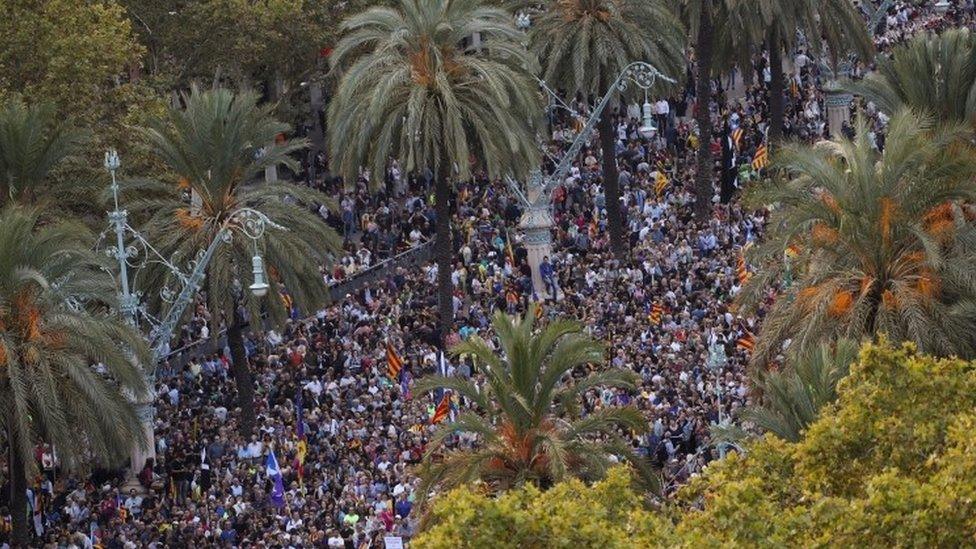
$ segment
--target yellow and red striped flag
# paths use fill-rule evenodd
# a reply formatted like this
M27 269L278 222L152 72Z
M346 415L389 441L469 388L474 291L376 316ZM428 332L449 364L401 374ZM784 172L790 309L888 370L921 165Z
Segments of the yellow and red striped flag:
M653 303L649 317L652 323L657 324L661 322L664 311L664 307L659 303Z
M667 176L662 169L657 172L655 184L655 192L658 197L660 197L666 189L669 184L669 181Z
M741 149L741 144L742 138L744 134L744 131L741 127L734 130L731 134L731 139L734 146L737 151Z
M403 366L403 362L390 343L387 341L386 348L386 353L388 369L387 373L390 378L395 381L397 380Z
M753 169L758 171L766 168L769 164L769 155L767 145L761 144L756 151L752 163Z
M751 333L747 331L745 334L738 339L736 344L737 348L747 351L751 353L755 345L755 336Z
M752 275L752 274L748 269L744 256L744 252L740 251L737 260L736 272L739 282L744 285L748 282Z
M445 391L431 418L431 423L435 425L446 419L450 411L450 394L446 391Z

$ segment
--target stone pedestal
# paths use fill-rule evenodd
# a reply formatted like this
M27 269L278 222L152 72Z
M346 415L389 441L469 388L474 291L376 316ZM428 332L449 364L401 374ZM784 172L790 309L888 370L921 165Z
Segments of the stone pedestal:
M145 446L137 444L133 447L130 458L130 464L123 489L127 492L134 487L140 494L144 490L139 482L138 477L147 460L156 458L154 433L154 405L150 395L144 395L138 402L134 403L135 409L141 425L145 442Z
M528 260L531 270L533 287L540 299L557 298L557 296L549 296L541 275L540 266L546 256L552 259L552 230L554 223L550 208L550 199L545 187L545 181L540 170L536 169L530 173L525 196L529 202L519 224L524 236L523 241L526 247Z
M523 242L527 251L527 259L531 270L533 288L540 299L553 298L558 297L549 295L541 275L540 266L546 256L552 259L552 239L551 230L554 223L548 206L539 206L535 205L528 208L520 220L519 227L524 233Z
M825 102L828 126L832 140L842 136L841 131L845 123L850 121L850 107L853 101L853 95L840 89L836 81L830 81L823 87L826 95Z

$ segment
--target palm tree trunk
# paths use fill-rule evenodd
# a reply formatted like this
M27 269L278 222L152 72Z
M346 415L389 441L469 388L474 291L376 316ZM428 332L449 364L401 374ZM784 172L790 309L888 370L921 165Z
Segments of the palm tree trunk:
M605 196L605 204L607 212L611 249L615 257L622 260L626 257L629 246L629 239L625 239L620 200L619 175L616 157L615 145L616 130L613 126L612 115L608 106L603 112L599 121L599 130L602 152L603 177ZM611 93L606 82L601 82L601 89Z
M770 72L771 78L769 90L770 116L770 123L769 138L771 143L779 143L783 138L784 115L784 77L781 45L778 31L775 27L769 32Z
M710 145L713 133L710 110L712 62L713 58L712 27L710 10L704 7L700 15L696 49L697 64L696 87L696 105L695 117L699 132L699 145L696 156L697 165L695 186L696 192L695 212L698 219L705 219L710 213L714 191L712 182L714 169L711 149Z
M453 285L451 277L451 273L453 250L450 219L451 171L450 159L443 158L437 172L435 184L435 206L436 220L435 253L438 270L439 343L443 346L444 338L453 330Z
M26 494L27 484L25 465L19 451L19 442L11 429L8 433L9 455L9 470L11 478L10 509L12 525L12 547L25 548L29 546L29 528L27 511L28 503Z
M241 411L239 419L239 432L248 441L255 427L256 419L254 407L254 395L255 391L253 377L247 360L243 337L244 321L237 304L235 302L233 315L228 315L231 320L227 332L227 338L232 360L232 370L237 390L237 404Z

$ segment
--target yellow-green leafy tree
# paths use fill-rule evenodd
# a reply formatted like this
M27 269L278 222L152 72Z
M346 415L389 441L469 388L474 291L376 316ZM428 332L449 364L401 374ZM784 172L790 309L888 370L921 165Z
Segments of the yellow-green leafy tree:
M92 170L101 171L101 155L106 147L115 147L121 151L129 166L138 169L149 167L148 154L139 147L132 128L145 123L148 117L163 112L165 101L144 81L140 80L143 47L138 41L124 8L114 0L4 0L0 5L0 85L0 102L17 95L30 105L51 104L61 119L70 120L79 127L95 128L92 141L86 149L87 158L73 170L57 174L59 179L75 182L86 179Z
M635 539L649 539L652 534L669 531L671 527L668 519L643 508L641 498L631 485L632 476L621 466L610 471L606 478L590 486L577 479L567 480L544 492L530 484L492 499L486 492L469 487L458 488L442 496L428 518L431 525L414 543L415 548L483 548L534 547L561 548L598 547L632 547Z
M589 488L575 481L560 484L543 494L530 486L494 499L462 488L438 498L431 513L428 528L415 540L418 547L680 547L964 547L976 543L976 363L920 355L909 344L897 349L872 344L863 349L849 376L839 384L837 402L828 406L799 442L792 443L770 436L747 444L745 455L731 454L683 487L662 511L645 511L625 475L617 472Z

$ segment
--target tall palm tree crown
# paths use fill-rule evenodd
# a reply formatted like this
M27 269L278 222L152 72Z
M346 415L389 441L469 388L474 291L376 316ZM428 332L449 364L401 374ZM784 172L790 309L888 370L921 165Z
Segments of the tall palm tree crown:
M858 358L858 344L852 340L843 338L834 343L822 343L804 355L791 360L789 366L779 371L757 374L754 384L761 394L761 403L744 408L736 415L740 421L753 424L764 432L770 432L778 437L791 442L798 442L806 428L817 419L823 407L837 400L837 384L848 375L850 366Z
M567 94L601 95L626 66L635 61L648 62L670 77L677 79L684 70L684 29L667 2L658 0L553 0L546 4L546 8L533 23L531 34L531 49L539 58L542 65L541 78L547 82L565 90ZM658 93L667 90L667 83L659 81L660 88L654 91Z
M341 245L337 236L310 207L315 203L332 205L332 200L315 190L281 181L269 183L254 181L269 166L283 165L295 170L297 162L288 155L306 146L304 140L284 140L280 137L289 127L272 119L269 106L258 106L255 93L234 93L225 89L202 91L195 88L184 98L185 109L174 108L143 131L151 149L178 179L176 184L161 182L134 182L125 191L138 194L129 203L133 209L152 213L143 229L163 255L188 262L216 239L226 225L231 228L231 240L217 249L206 270L205 288L209 308L216 317L222 311L227 328L241 400L245 432L254 415L249 394L253 392L240 333L244 320L240 307L246 307L252 320L259 319L263 311L280 323L287 315L282 294L287 293L295 304L310 312L326 304L329 296L319 269ZM270 289L267 298L256 297L247 292L255 246L264 258ZM257 210L275 223L255 242L244 233L240 215L244 209ZM146 269L143 287L158 289L170 283L172 275L168 268Z
M539 155L534 137L534 125L541 114L540 101L526 71L535 65L509 15L502 10L483 6L477 0L402 0L397 9L375 7L342 22L343 35L330 56L331 66L342 76L330 107L330 147L346 180L354 181L360 167L370 166L374 181L381 179L391 158L404 160L407 171L429 169L435 172L444 167L462 180L471 177L471 158L477 158L494 177L511 172L524 175L534 166ZM463 43L476 33L483 35L484 47L479 50Z
M600 478L612 462L612 455L634 460L633 451L618 433L618 429L642 431L647 426L642 416L634 407L603 407L581 416L578 401L588 390L604 386L633 389L635 381L633 372L615 369L595 372L571 383L568 378L575 368L603 362L604 347L583 333L582 325L571 321L554 321L535 331L533 315L511 317L500 312L493 318L493 326L498 339L500 356L483 340L474 337L453 347L453 354L473 356L488 382L479 390L470 379L435 376L421 379L414 388L417 393L445 387L476 405L477 411L465 411L435 434L429 447L427 464L423 474L425 495L430 488L448 489L479 479L496 491L531 482L545 488L569 476L590 479ZM480 438L477 447L471 451L449 450L440 461L430 459L431 455L441 452L446 437L461 432L475 433Z
M972 271L974 233L973 212L964 201L976 198L976 155L964 141L961 128L935 128L929 119L903 110L892 117L883 154L871 144L865 124L859 121L856 140L841 139L812 146L790 145L781 150L777 163L794 177L790 182L768 183L755 189L752 199L756 205L774 205L766 240L746 256L760 270L745 287L739 301L750 311L755 308L789 268L797 279L780 294L766 317L753 354L753 365L764 365L779 353L788 339L790 352L803 352L820 342L844 336L856 339L885 332L894 340L911 340L929 354L971 356L976 348L976 301L976 283Z
M56 110L52 104L27 105L20 98L12 98L0 107L0 202L15 201L21 203L32 202L52 189L42 187L52 185L52 172L65 162L78 154L87 137L87 133L58 120Z
M551 0L531 28L531 48L542 63L541 78L550 84L563 90L571 97L577 94L601 96L611 92L610 87L625 67L635 61L646 61L675 80L683 72L684 32L680 22L670 8L669 2L662 0ZM624 256L626 246L620 202L615 144L617 132L609 106L602 114L599 127L603 157L603 173L609 229L614 252L619 257ZM653 93L660 94L666 89L666 82L659 80Z
M107 309L117 302L115 284L105 269L106 256L92 252L83 226L38 224L38 211L9 205L0 210L0 433L10 451L11 497L15 540L26 543L26 478L36 472L35 446L44 442L55 445L62 466L71 470L84 469L92 457L104 466L119 465L136 442L145 443L138 418L123 393L138 394L146 389L143 375L136 363L147 363L150 356L139 332L121 322Z
M845 83L845 88L875 103L880 110L890 115L904 107L916 109L944 122L958 122L976 125L976 37L967 29L950 29L938 35L924 34L914 37L909 43L896 47L889 56L879 59L876 70L867 76L864 80Z
M342 76L330 107L330 148L346 181L354 182L360 167L369 166L374 184L383 180L388 161L399 157L408 171L430 170L434 178L436 217L435 253L438 267L439 309L442 336L446 336L453 323L453 288L450 277L452 250L450 219L452 180L469 178L474 160L495 178L504 174L524 175L538 164L539 155L534 130L541 115L541 101L527 73L534 65L509 14L499 9L482 6L478 0L401 0L397 8L376 7L346 20L342 25L343 35L331 55L332 69ZM463 45L475 33L482 37L483 47Z

